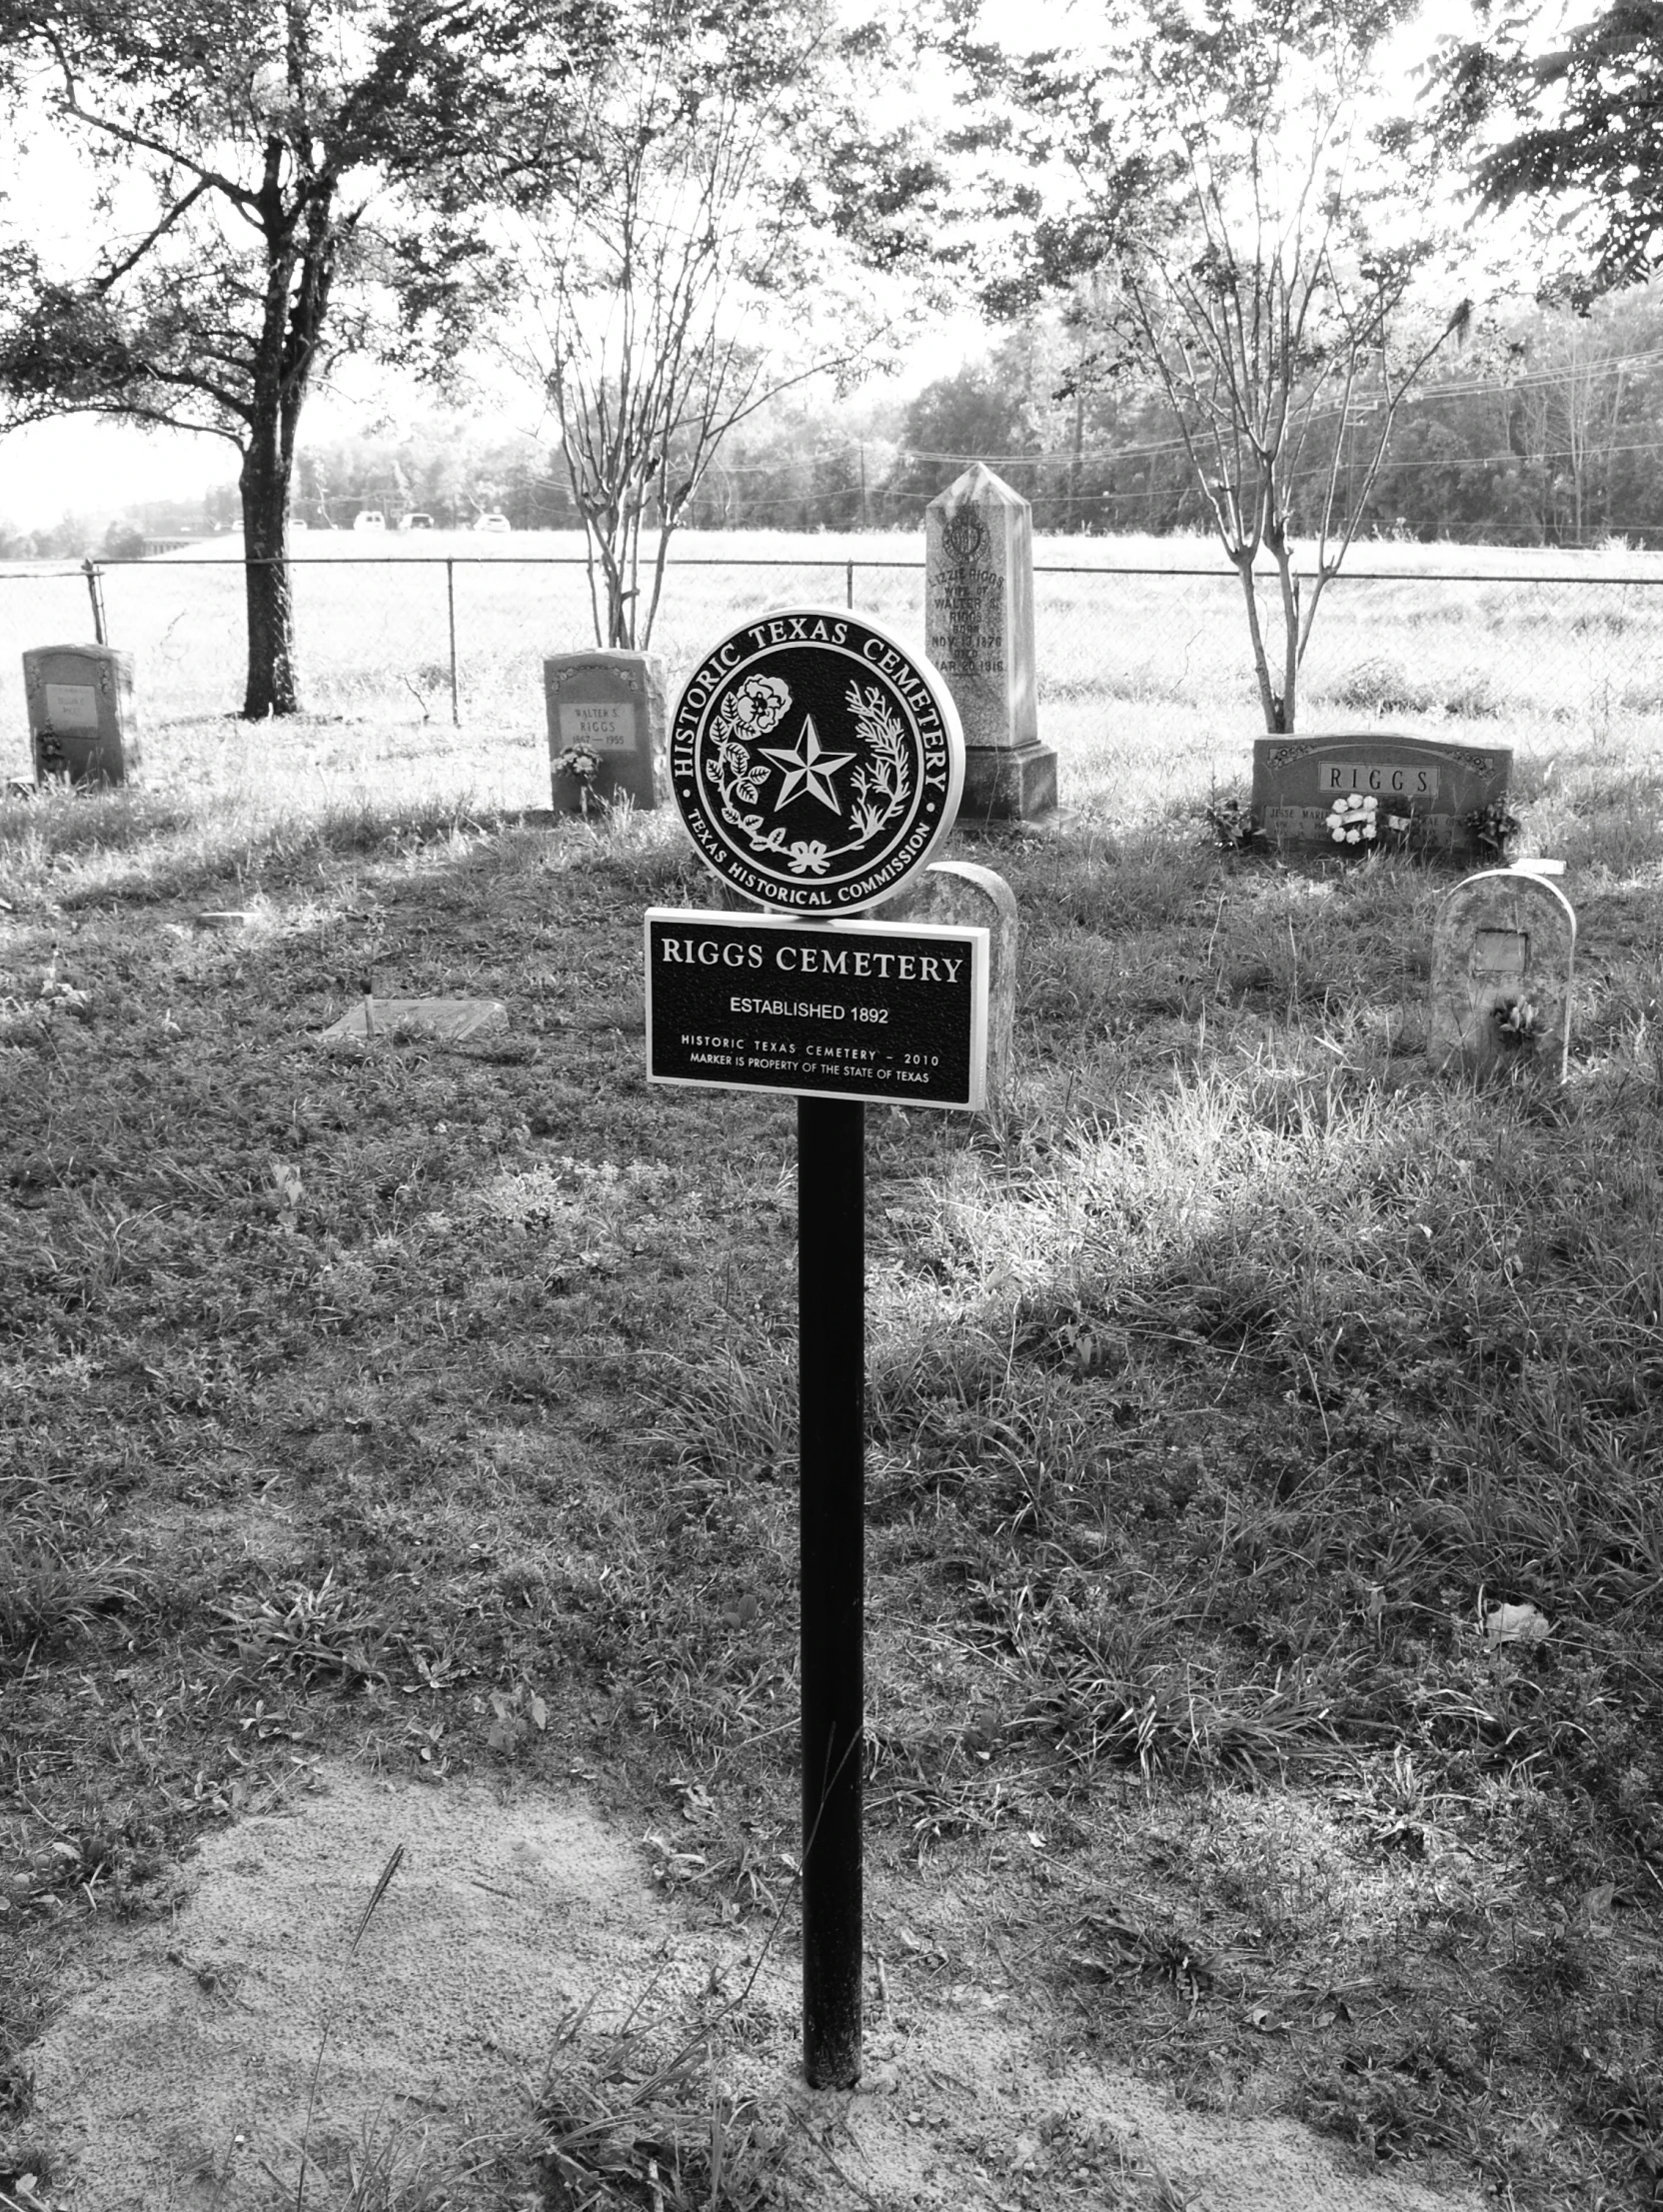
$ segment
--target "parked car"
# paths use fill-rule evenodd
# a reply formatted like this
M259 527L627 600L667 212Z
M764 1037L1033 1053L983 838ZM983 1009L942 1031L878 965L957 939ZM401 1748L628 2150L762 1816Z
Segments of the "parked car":
M497 534L510 534L512 527L507 517L500 512L490 512L479 515L473 526L476 531Z
M384 531L386 526L384 513L374 510L362 510L355 517L353 526L356 531Z
M432 515L422 511L410 511L402 517L398 527L403 531L431 531L435 527Z

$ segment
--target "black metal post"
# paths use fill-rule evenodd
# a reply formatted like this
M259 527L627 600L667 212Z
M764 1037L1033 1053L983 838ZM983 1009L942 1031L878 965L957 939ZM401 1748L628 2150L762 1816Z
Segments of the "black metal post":
M804 2042L807 2079L815 2087L851 2088L860 2072L862 1940L861 1815L863 1696L864 1164L861 1104L801 1097L798 1103L799 1159L801 1650L804 1849Z

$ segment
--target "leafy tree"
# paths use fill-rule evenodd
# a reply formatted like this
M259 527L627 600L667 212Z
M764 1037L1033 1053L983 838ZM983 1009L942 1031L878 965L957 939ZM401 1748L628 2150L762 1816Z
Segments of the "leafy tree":
M936 495L950 479L976 460L987 461L1014 490L1032 500L1038 488L1034 466L1014 457L1040 453L1050 427L1034 404L1030 359L1031 349L1009 345L926 386L907 407L902 428L904 459L888 489L891 500L909 505L914 513Z
M781 530L851 529L882 526L887 522L886 489L893 472L903 403L877 380L840 399L809 384L795 387L758 410L723 443L686 514L687 525L700 529L753 528Z
M1525 203L1556 203L1572 262L1553 273L1563 291L1578 299L1641 282L1663 263L1663 15L1656 0L1614 0L1563 34L1542 35L1548 12L1538 0L1481 5L1482 35L1448 44L1436 70L1438 127L1444 143L1466 154L1480 202L1495 211Z
M560 119L605 35L603 0L0 0L0 77L9 82L13 128L36 127L83 155L93 188L90 255L64 254L32 287L0 287L0 423L80 411L210 433L230 441L239 456L248 631L247 717L299 710L288 540L291 489L302 410L331 358L352 351L449 338L487 250L479 209L491 196L529 196L560 177L566 153Z
M1466 301L1428 315L1416 297L1443 244L1369 127L1372 51L1399 12L1390 0L1264 0L1243 9L1231 0L1131 0L1099 52L1036 55L1012 72L1020 124L1000 136L1033 167L1004 192L1006 260L986 282L994 307L1023 307L1046 288L1068 294L1083 344L1078 378L1148 384L1162 397L1211 526L1241 581L1253 663L1267 731L1294 728L1298 675L1325 586L1339 570L1364 513L1403 399L1468 325ZM1295 534L1314 540L1311 572L1301 574ZM1261 555L1275 577L1269 606L1262 589Z
M1643 288L1601 298L1579 314L1561 307L1528 309L1499 320L1491 337L1462 371L1429 381L1406 415L1375 490L1376 512L1425 537L1587 545L1612 532L1653 544L1663 512L1656 457L1663 448L1663 300Z
M832 0L735 0L713 12L699 0L632 0L614 22L611 67L593 77L576 129L588 189L552 216L520 225L515 251L526 282L524 313L499 334L499 351L548 405L590 550L596 636L603 644L644 647L651 639L670 544L725 439L773 398L811 378L847 379L873 359L896 321L873 264L894 255L912 185L901 134L873 143L861 124L862 98L889 55L884 40L844 28ZM643 530L657 533L644 558Z

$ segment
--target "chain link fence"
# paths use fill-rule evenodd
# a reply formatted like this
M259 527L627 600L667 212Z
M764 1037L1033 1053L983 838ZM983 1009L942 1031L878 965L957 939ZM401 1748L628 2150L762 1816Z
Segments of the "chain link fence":
M1360 569L1328 585L1301 677L1297 726L1310 731L1400 719L1426 736L1453 722L1508 743L1555 724L1597 739L1663 713L1663 564L1658 575L1484 575ZM293 571L303 692L318 717L386 717L537 735L543 730L542 661L549 652L583 650L595 640L587 574L580 555L300 555ZM1096 541L1094 565L1036 562L1034 584L1041 736L1056 744L1144 722L1156 732L1173 713L1211 718L1236 739L1259 723L1239 579L1219 569L1114 567L1109 543ZM223 721L240 703L246 652L241 562L181 557L83 567L39 565L0 571L0 609L10 650L0 657L0 771L25 774L29 753L19 657L24 648L93 637L93 588L102 594L109 642L134 654L143 720L180 726ZM829 550L825 558L672 558L653 640L674 689L710 636L753 612L781 604L854 606L922 639L923 561L866 559Z

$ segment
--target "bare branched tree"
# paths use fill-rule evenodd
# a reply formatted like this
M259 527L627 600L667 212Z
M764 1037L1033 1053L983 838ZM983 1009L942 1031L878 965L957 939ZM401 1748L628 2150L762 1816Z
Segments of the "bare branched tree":
M1103 56L1035 56L1019 87L1029 150L1043 150L1065 212L1042 212L1031 229L1038 280L1072 290L1074 317L1094 340L1082 373L1147 381L1165 398L1207 516L1241 581L1259 701L1268 732L1293 729L1299 675L1324 589L1341 567L1363 516L1405 396L1467 331L1470 302L1427 304L1451 254L1422 185L1371 120L1372 52L1395 11L1367 0L1129 0Z
M821 3L732 9L700 38L685 37L679 0L644 0L583 123L587 184L556 221L527 223L518 243L526 306L499 342L504 359L541 394L553 420L588 542L595 629L600 644L643 648L651 641L672 536L727 434L780 392L813 376L850 377L875 359L895 324L845 240L833 197L817 193L817 174L854 127L847 103L857 60Z
M1118 330L1164 393L1220 543L1241 580L1255 675L1267 732L1293 730L1299 674L1324 591L1344 563L1384 460L1403 399L1468 325L1467 301L1429 321L1415 294L1439 243L1428 228L1399 245L1376 232L1384 194L1359 175L1355 84L1336 74L1304 85L1296 108L1275 80L1227 133L1183 117L1162 193L1148 215L1125 226L1116 251ZM1263 554L1273 567L1277 637L1266 623L1257 564Z

